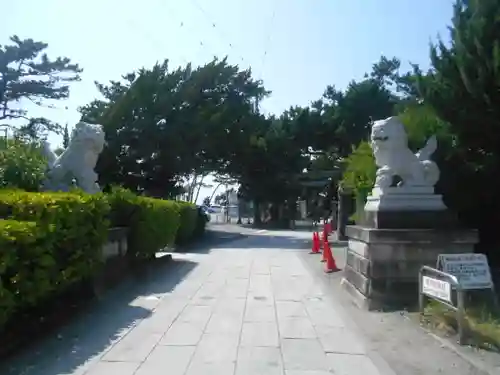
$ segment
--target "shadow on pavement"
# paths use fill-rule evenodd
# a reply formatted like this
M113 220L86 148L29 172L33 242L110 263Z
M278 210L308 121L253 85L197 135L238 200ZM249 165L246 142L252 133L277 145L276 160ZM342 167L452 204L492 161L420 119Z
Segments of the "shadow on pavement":
M51 337L35 342L16 356L0 363L0 375L45 375L84 374L76 370L88 361L105 353L109 348L142 320L152 315L152 311L158 301L154 295L171 292L197 266L196 262L185 259L174 258L168 261L159 260L141 274L129 277L115 288L109 290L99 301L95 301L87 310L81 313L67 325L52 333ZM310 248L311 242L308 236L275 235L250 231L245 233L210 230L201 243L179 249L179 253L207 254L214 249L223 249L239 251L247 249L278 249L282 251L296 251L301 250L306 254ZM332 245L333 252L343 250ZM319 260L319 255L311 255L312 260L315 256Z
M26 348L14 358L7 359L0 363L0 375L43 375L80 374L76 369L92 358L102 354L116 341L142 320L150 316L156 303L153 295L170 292L196 267L197 263L184 260L173 260L166 262L161 260L139 277L130 277L117 287L110 290L99 301L95 301L88 309L73 320L66 326L52 333L51 337L39 341Z

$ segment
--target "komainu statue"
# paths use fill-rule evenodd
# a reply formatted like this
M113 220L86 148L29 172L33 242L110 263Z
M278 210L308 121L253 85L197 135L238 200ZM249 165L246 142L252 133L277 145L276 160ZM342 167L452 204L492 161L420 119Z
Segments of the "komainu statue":
M88 193L92 194L100 192L101 190L97 182L98 176L94 171L98 158L104 147L105 143L105 136L101 125L80 122L75 125L67 148L60 156L56 156L50 149L46 142L44 146L44 152L48 162L46 177L43 186L43 190L60 191L68 191L73 187L77 187Z
M371 144L376 163L378 167L375 184L375 188L379 188L382 191L393 186L396 178L400 179L396 186L404 188L419 187L433 187L438 182L440 173L438 166L431 159L432 154L437 150L437 140L435 136L430 137L424 147L415 154L408 147L408 140L404 125L399 120L397 117L390 117L386 119L375 121L372 126L371 135Z

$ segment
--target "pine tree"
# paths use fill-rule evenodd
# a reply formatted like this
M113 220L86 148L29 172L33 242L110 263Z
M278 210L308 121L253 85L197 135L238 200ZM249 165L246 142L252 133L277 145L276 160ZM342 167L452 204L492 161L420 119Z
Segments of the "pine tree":
M52 61L43 51L49 46L45 43L37 42L32 39L23 40L15 35L9 39L13 44L0 46L0 120L25 119L26 123L20 128L24 133L34 137L45 131L60 131L60 126L44 118L38 118L30 117L25 109L17 104L20 101L29 101L40 106L54 107L52 100L66 99L69 95L69 83L80 79L79 75L82 71L77 64L72 64L68 57L58 57Z
M68 128L68 124L66 122L66 124L63 131L63 147L66 149L68 147L70 140L69 132Z
M420 76L419 85L425 101L433 107L441 118L451 124L453 133L457 135L457 145L464 153L464 158L478 170L492 163L492 157L500 148L500 83L500 2L496 0L459 0L455 5L451 33L451 45L447 46L441 41L431 48L432 71L425 77ZM500 168L500 163L493 168Z
M500 172L500 2L496 0L458 0L454 6L454 14L450 31L451 40L448 46L441 41L431 48L432 69L425 75L419 74L418 86L426 104L430 105L440 118L449 123L453 141L445 164L441 166L442 174L441 178L442 190L451 208L455 209L466 224L479 229L481 243L487 250L495 249L499 241L497 234L500 219L498 215L500 211L500 180L495 178ZM491 262L500 253L494 250L489 253Z

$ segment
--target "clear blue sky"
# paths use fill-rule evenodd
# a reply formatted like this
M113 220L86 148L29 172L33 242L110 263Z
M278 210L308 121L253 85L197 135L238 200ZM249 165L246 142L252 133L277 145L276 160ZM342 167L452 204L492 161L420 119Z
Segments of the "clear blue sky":
M306 105L319 98L329 83L343 89L352 79L360 79L382 55L399 57L406 67L408 62L417 63L426 69L429 59L429 42L441 35L446 39L452 11L452 0L179 0L88 0L82 1L58 0L4 0L2 13L6 15L0 25L0 44L5 43L11 34L47 42L49 56L68 56L84 68L82 81L72 86L70 100L58 104L59 109L42 109L29 107L33 114L46 116L61 123L75 124L79 118L76 108L91 101L97 94L93 80L104 82L143 66L148 67L168 57L173 65L189 63L201 64L216 56L229 56L230 62L252 67L255 77L263 79L266 88L272 91L272 96L262 103L262 111L278 113L292 105ZM48 139L56 146L60 143L60 137L52 136Z

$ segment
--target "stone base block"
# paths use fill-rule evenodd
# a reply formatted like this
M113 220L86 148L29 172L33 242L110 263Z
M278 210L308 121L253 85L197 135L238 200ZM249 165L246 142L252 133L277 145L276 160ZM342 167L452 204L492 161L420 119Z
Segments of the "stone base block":
M477 231L460 229L380 229L357 226L348 226L346 231L348 238L347 262L344 272L343 286L355 299L359 306L370 309L413 307L418 302L418 273L423 264L435 267L438 254L462 253L473 252L473 248L478 240Z
M402 229L406 228L411 229L455 229L459 227L457 217L450 210L422 210L400 211L388 211L364 211L361 224L366 227L380 229Z

